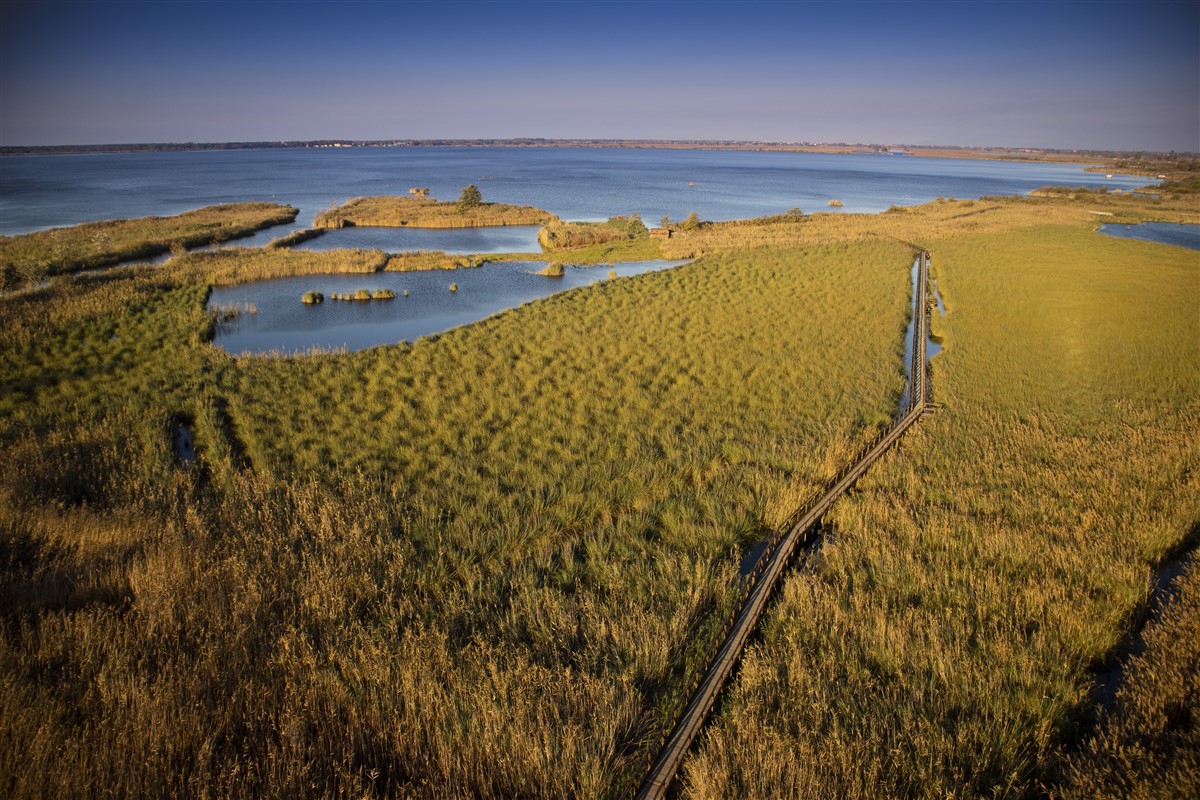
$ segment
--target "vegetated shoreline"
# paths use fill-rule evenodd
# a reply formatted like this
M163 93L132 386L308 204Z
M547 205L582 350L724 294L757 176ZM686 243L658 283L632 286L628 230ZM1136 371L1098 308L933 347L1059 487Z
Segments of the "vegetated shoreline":
M479 202L469 206L459 203L438 201L432 198L387 195L355 198L339 206L319 213L313 221L313 229L356 227L400 227L445 229L544 225L559 220L556 215L539 208L501 203Z
M708 256L697 268L562 295L429 340L359 353L258 361L226 357L205 346L204 286L268 273L305 274L343 258L348 272L382 269L386 253L240 250L198 253L103 280L68 278L33 296L4 301L0 324L0 501L14 557L0 564L0 620L11 624L0 725L22 748L0 762L15 795L82 794L98 784L119 793L166 793L182 783L208 793L275 791L296 795L611 796L646 743L642 733L700 660L694 646L728 606L740 553L854 448L856 432L887 421L889 375L868 374L900 322L898 242L932 239L942 292L955 313L930 321L950 342L937 371L947 407L833 515L841 533L816 577L788 580L761 651L784 635L784 658L757 657L741 674L748 688L786 667L760 707L736 695L688 772L697 794L751 795L757 774L777 793L805 777L803 768L771 773L771 742L829 776L829 794L873 794L1032 793L1060 756L1056 736L1070 732L1080 676L1135 602L1141 563L1178 532L1172 515L1147 528L1142 549L1125 544L1124 490L1155 479L1131 514L1174 505L1174 466L1195 463L1195 446L1169 425L1173 406L1193 415L1192 373L1170 373L1152 313L1194 353L1173 292L1167 317L1145 287L1184 271L1166 250L1089 235L1097 208L1124 219L1191 209L1141 198L1094 194L936 202L874 215L824 214L699 225L654 245ZM195 419L197 466L184 475L169 462L170 411ZM804 682L830 699L817 725L777 696ZM1079 513L1047 516L1041 497L1069 501L1076 471L1085 479ZM1112 347L1145 354L1144 373L1113 368ZM1076 330L1051 312L1063 296L1092 323ZM1028 328L1041 346L979 353ZM1074 390L1106 424L1054 404ZM1009 457L1003 484L981 483L996 455ZM767 746L721 751L721 741L753 741L763 731ZM836 737L796 742L822 725L843 726ZM1079 305L1098 268L1107 282ZM1084 357L1083 383L1061 373ZM1110 408L1133 391L1146 402ZM1126 316L1104 314L1114 297Z
M174 215L97 221L10 236L0 236L0 288L8 288L20 281L32 283L42 278L105 267L170 252L228 241L249 236L263 229L293 221L299 212L297 208L273 203L251 202L212 205Z

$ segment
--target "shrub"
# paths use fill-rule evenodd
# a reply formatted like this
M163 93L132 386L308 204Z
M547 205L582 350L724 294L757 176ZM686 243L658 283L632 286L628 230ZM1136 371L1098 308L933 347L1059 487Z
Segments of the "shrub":
M372 300L388 300L396 298L396 294L393 290L384 288L386 289L377 289L372 292Z
M302 296L302 303L309 305L318 304L322 303L324 299L324 295L322 293L314 291L309 291Z
M464 188L461 193L458 203L458 211L463 212L478 207L482 202L482 198L480 190L473 184Z
M368 301L372 299L372 294L370 290L366 289L359 289L354 292L353 299L357 301Z

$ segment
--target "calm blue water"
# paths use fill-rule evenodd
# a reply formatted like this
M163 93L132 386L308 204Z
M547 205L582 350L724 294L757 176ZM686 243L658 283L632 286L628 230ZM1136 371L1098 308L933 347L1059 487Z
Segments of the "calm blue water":
M611 269L622 277L672 268L688 262L681 261L647 261L585 268L567 266L563 278L553 278L532 274L546 265L542 262L497 262L473 269L373 273L368 275L321 275L287 278L213 290L207 307L253 305L257 312L241 316L234 326L218 331L213 343L232 353L299 353L316 347L354 350L418 338L479 320L507 309L566 290L606 279ZM398 295L394 300L362 302L329 300L331 293L352 293L358 289L392 289ZM304 305L300 299L307 291L321 291L327 299L319 305ZM452 282L458 284L457 294L448 291Z
M379 249L392 253L420 250L437 250L455 254L540 253L541 248L537 238L539 226L498 226L496 227L442 229L363 227L333 229L320 236L297 245L294 249L309 250L326 250L344 248Z
M897 156L627 149L421 147L417 148L284 149L195 152L0 157L0 234L8 235L93 220L171 214L214 203L275 200L301 209L296 226L273 228L241 243L259 245L296 227L307 227L318 212L360 195L405 194L414 186L430 187L436 199L453 200L469 182L479 186L485 200L538 206L571 220L597 220L637 210L651 224L666 214L677 220L696 210L703 219L725 220L779 213L798 207L807 212L827 211L830 198L845 202L843 211L878 212L894 204L915 205L940 196L970 198L991 194L1022 194L1043 185L1080 185L1130 189L1146 184L1145 178L1089 173L1074 165Z
M1200 250L1200 225L1175 224L1169 223L1148 222L1135 225L1105 224L1100 227L1100 233L1121 238L1129 238Z

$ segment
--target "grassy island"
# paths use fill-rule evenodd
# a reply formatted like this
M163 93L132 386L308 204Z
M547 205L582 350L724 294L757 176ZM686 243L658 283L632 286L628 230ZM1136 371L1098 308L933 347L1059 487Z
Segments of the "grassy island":
M298 213L297 208L271 203L242 203L210 206L169 217L152 217L94 222L11 237L0 237L0 282L4 288L50 276L116 264L123 261L159 255L173 250L222 242L250 235L264 228L293 221Z
M1195 542L1200 510L1200 283L1195 252L1096 234L1100 221L1200 220L1194 202L1051 192L1043 197L938 202L876 215L833 212L676 227L654 247L700 258L685 267L580 287L429 338L353 353L238 359L210 345L218 314L205 309L211 287L266 277L390 269L382 251L221 250L101 275L71 275L0 301L0 783L12 797L230 795L397 797L627 796L739 590L739 565L748 552L893 417L901 390L913 244L928 247L947 315L931 320L945 347L931 365L938 412L915 428L827 516L835 534L787 579L713 722L681 772L680 796L1028 796L1065 794L1079 771L1126 755L1080 745L1106 726L1089 692L1144 611L1152 571ZM1195 672L1193 646L1129 674L1157 697ZM177 466L171 438L181 419L195 432L195 463ZM1195 631L1195 600L1164 620L1170 631ZM1179 718L1200 719L1198 693L1179 693ZM580 245L626 247L638 238ZM1153 736L1137 746L1166 752Z
M466 208L461 203L443 202L428 198L396 196L376 196L353 199L342 205L318 214L313 223L313 228L337 228L359 226L433 228L457 228L542 225L555 221L557 217L549 212L534 207L482 202Z

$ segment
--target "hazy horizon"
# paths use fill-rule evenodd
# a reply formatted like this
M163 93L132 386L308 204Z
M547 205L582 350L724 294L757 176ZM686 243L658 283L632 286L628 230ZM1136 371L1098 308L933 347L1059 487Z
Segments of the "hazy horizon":
M15 146L194 142L510 138L794 141L1138 151L1200 151L1200 4L1192 2L1126 3L632 3L191 3L7 2L0 7L0 145Z

